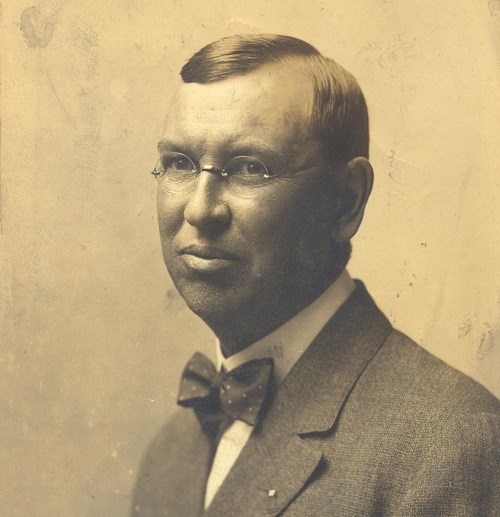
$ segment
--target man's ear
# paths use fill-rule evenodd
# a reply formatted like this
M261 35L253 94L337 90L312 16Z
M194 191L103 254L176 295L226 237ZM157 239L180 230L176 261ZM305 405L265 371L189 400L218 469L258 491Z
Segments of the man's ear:
M332 237L335 242L345 242L351 239L356 233L362 221L365 207L372 189L373 183L373 169L369 161L363 157L356 157L347 164L343 172L344 178L341 196L340 205L335 215L334 228L332 232Z

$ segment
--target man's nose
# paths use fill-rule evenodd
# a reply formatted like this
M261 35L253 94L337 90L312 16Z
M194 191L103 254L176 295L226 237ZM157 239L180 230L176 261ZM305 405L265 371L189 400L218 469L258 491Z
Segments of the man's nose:
M184 210L184 219L191 225L195 227L218 226L227 224L230 219L230 211L222 195L224 187L222 178L217 173L203 170L199 174Z

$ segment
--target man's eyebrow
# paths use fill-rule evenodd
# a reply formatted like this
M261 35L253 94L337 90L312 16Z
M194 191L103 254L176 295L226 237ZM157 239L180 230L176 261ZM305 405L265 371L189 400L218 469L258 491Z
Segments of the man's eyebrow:
M228 144L225 151L234 155L252 155L256 153L261 155L270 156L278 158L286 158L278 150L271 147L261 140L251 139L240 140L236 139Z
M186 151L185 146L182 145L173 141L167 139L163 139L158 142L157 147L158 151L161 153L167 151L175 150L179 150Z
M234 140L227 142L224 148L224 151L229 157L239 155L246 155L251 156L255 154L263 155L267 157L273 157L284 160L286 161L287 157L277 150L271 147L261 140L252 138L242 139L235 138ZM157 143L157 148L160 153L170 151L176 151L188 154L191 150L186 146L173 140L167 139L162 139Z

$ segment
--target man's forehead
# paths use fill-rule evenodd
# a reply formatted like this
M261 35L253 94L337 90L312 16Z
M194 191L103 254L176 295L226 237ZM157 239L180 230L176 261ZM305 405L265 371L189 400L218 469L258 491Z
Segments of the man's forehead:
M167 122L188 118L199 124L220 124L231 123L233 117L238 119L240 125L255 126L265 123L287 123L294 122L309 123L311 115L314 96L311 79L304 73L304 67L291 58L281 63L266 65L244 75L232 77L208 84L190 83L181 83L175 93L167 117Z

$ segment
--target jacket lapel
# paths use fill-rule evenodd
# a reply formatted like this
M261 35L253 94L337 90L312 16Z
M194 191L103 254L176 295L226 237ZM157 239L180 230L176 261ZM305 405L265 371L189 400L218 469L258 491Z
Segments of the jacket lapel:
M207 516L228 515L251 516L280 514L300 493L304 488L321 474L325 462L317 442L308 438L315 437L334 432L335 423L345 402L357 381L392 329L389 322L378 309L361 282L357 282L357 289L328 323L305 352L278 388L271 408L260 428L256 428L206 512Z
M274 402L279 404L279 410L272 410L266 419L266 426L255 430L204 515L214 517L224 515L252 516L277 514L294 499L321 464L322 455L320 450L312 443L300 438L290 424L294 420L290 413L291 407L286 407L278 400Z
M287 445L280 453L271 455L267 470L262 476L262 485L265 490L258 491L253 499L254 509L248 515L276 515L283 511L300 493L307 484L313 480L315 476L320 474L323 463L323 456L321 450L313 444L302 439L298 435L293 435Z

